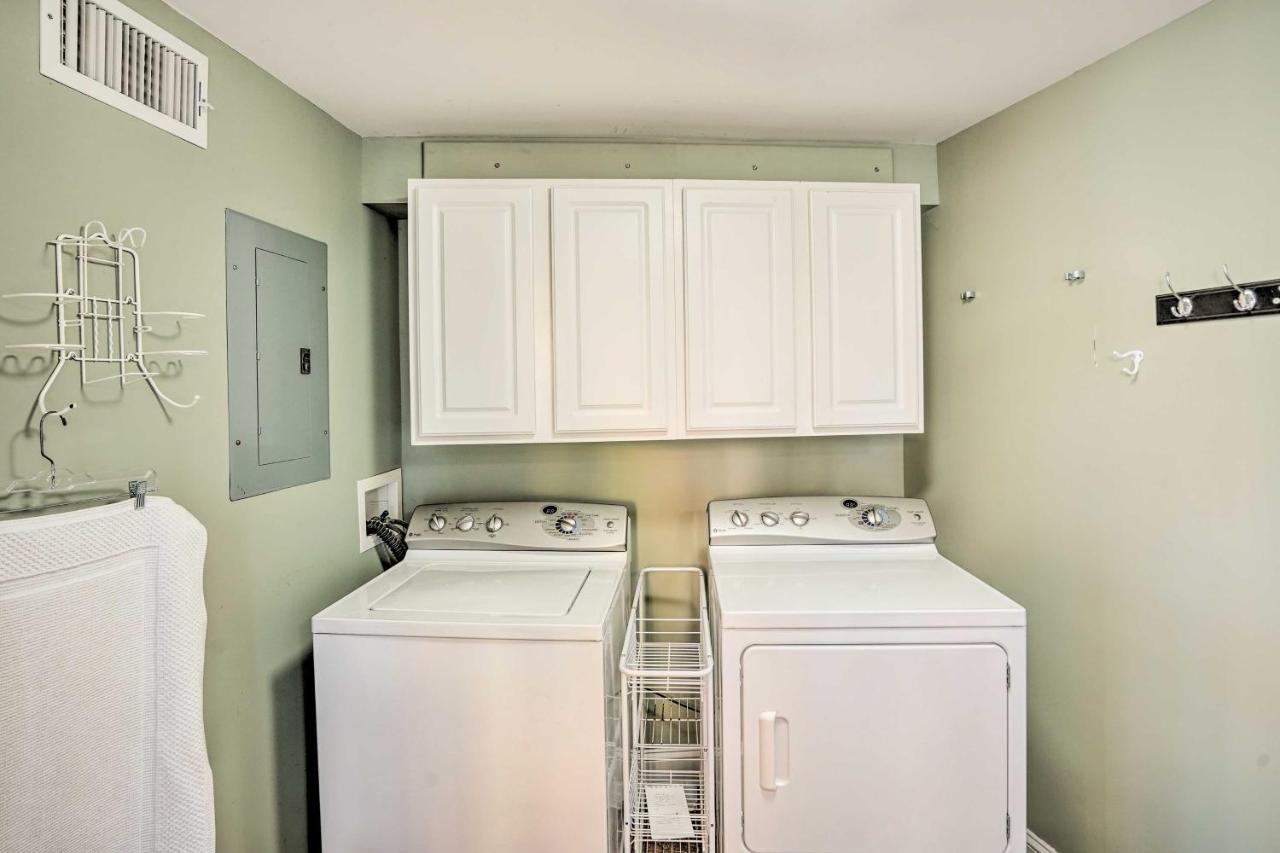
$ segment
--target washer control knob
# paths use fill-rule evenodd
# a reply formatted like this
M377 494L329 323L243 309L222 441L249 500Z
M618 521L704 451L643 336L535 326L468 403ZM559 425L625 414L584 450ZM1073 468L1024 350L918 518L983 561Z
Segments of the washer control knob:
M557 531L566 534L571 534L577 531L578 521L576 517L572 516L563 516L557 520L555 526Z
M428 520L428 528L432 531L437 532L441 532L445 529L447 522L446 518L442 515L438 513L433 513Z
M809 522L810 518L809 513L802 511L796 511L791 514L790 519L793 524L798 527L803 527Z
M761 514L761 520L763 524L770 527L775 526L779 523L780 519L779 515L775 512L771 511L766 511Z
M455 525L457 530L464 532L470 531L475 525L475 520L473 516L469 515L464 515L463 517L459 518Z
M862 512L862 519L867 526L873 528L878 528L885 524L888 519L887 513L882 508L875 506L871 506Z
M490 533L497 533L504 525L504 520L499 516L494 514L486 521L485 526L486 530Z
M737 527L745 527L749 521L748 515L740 510L734 510L730 516L730 520L733 525Z

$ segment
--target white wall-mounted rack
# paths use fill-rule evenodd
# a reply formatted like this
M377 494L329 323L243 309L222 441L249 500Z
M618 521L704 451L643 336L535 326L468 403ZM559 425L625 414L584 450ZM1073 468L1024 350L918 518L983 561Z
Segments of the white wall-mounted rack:
M78 362L82 387L104 382L118 382L120 387L144 380L162 403L179 408L193 407L200 398L198 394L189 402L178 402L163 392L147 359L162 356L206 356L205 350L148 349L145 336L152 331L151 318L166 317L176 320L202 318L201 314L182 311L148 311L143 308L141 268L138 250L146 241L145 229L129 227L112 238L101 220L88 222L78 234L62 234L49 243L55 247L55 283L53 291L2 294L4 298L51 300L55 319L55 341L46 343L8 344L7 350L44 350L52 353L52 369L38 392L36 418L55 410L47 404L47 394L68 363ZM109 276L90 276L93 267L108 268ZM109 280L105 289L92 281Z

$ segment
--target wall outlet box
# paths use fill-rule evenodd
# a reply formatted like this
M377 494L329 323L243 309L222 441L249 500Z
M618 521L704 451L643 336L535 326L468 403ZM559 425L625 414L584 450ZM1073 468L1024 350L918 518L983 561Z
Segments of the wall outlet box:
M402 470L398 468L391 471L358 481L356 485L356 495L359 551L363 553L375 547L377 541L375 537L366 534L366 520L388 510L392 518L402 518Z

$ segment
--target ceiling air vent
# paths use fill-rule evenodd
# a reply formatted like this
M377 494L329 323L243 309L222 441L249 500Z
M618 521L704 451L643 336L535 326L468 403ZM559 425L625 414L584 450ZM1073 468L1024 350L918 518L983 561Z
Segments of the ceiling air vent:
M41 0L41 73L201 147L207 148L208 101L208 57L116 0Z

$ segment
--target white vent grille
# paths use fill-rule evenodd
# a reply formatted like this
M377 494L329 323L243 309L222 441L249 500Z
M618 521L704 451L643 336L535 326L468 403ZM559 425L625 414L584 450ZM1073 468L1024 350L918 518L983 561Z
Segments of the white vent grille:
M41 0L41 73L197 145L207 148L208 101L208 57L115 0Z

